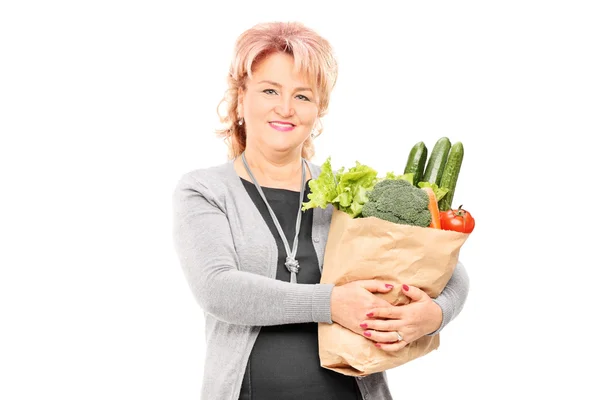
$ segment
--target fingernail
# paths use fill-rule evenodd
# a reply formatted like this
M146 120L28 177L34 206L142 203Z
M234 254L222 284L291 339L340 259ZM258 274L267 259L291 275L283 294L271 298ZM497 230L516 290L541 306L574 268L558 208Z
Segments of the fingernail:
M372 317L373 315L373 313L369 313L365 315L368 317Z
M409 289L408 285L404 284L403 283L402 287L404 291L408 291Z
M360 323L360 327L364 329L368 327L369 326L365 323L361 324Z
M375 346L379 348L382 346L378 343L375 343Z
M364 331L363 334L368 337L372 336L371 335L371 333L367 331Z
M393 288L393 285L389 284L384 285L387 286L385 287L389 289Z

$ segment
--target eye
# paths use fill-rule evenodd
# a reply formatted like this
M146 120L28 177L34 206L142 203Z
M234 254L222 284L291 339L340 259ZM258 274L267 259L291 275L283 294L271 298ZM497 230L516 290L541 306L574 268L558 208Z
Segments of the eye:
M304 101L309 101L311 100L307 97L303 95L298 95L298 97L302 99Z
M272 89L266 89L262 91L264 92L262 93L271 94L276 94L276 91Z

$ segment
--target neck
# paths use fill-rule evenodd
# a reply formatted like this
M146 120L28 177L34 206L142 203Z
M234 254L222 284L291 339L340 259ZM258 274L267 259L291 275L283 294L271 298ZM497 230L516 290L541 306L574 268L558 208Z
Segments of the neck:
M260 184L271 186L287 186L291 183L295 183L296 187L302 172L301 155L301 151L296 151L283 153L275 152L268 152L249 146L245 149L245 158L253 174Z

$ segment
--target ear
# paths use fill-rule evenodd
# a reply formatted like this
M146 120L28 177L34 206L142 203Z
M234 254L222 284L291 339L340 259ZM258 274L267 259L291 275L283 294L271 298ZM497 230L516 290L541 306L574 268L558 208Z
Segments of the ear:
M241 113L242 114L243 105L244 89L241 87L239 87L238 90L237 103L238 117L240 118L242 117Z
M323 126L321 121L321 117L319 116L316 121L314 126L313 129L319 132L323 129Z

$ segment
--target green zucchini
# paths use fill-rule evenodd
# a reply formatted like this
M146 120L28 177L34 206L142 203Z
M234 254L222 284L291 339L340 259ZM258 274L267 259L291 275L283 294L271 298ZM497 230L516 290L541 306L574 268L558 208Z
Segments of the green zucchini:
M428 150L423 141L422 141L415 144L412 148L409 154L404 170L404 174L413 173L413 184L416 186L421 181L424 171L425 166L427 159Z
M462 142L456 142L451 147L445 167L440 182L440 187L448 189L448 191L444 197L438 202L439 211L446 211L452 208L452 202L455 191L458 178L464 156L464 150Z
M433 148L425 169L422 181L434 183L440 186L441 179L451 146L450 140L446 137L441 137L435 144Z

